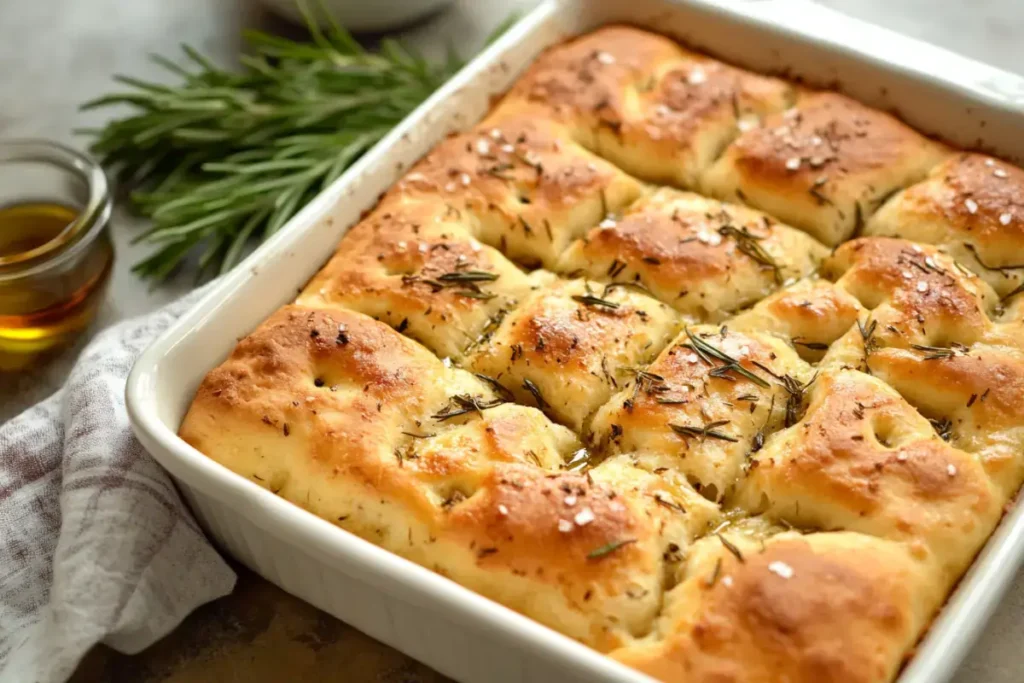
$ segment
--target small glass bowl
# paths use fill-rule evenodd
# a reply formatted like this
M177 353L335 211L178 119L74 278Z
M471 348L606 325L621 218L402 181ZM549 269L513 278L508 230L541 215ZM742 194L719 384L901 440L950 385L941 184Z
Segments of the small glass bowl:
M79 334L93 318L110 275L113 251L107 227L112 207L112 199L107 179L99 165L86 155L59 144L41 140L0 140L0 208L35 204L70 209L75 216L65 227L44 242L24 251L0 252L0 371L20 370L30 366L46 352L64 344Z

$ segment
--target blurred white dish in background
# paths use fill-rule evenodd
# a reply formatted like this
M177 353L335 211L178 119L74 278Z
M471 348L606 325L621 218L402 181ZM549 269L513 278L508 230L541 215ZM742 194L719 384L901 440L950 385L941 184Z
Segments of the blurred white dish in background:
M370 32L387 30L407 24L449 4L453 0L322 0L323 5L347 30L355 32ZM260 0L269 8L278 14L299 23L304 21L295 0Z

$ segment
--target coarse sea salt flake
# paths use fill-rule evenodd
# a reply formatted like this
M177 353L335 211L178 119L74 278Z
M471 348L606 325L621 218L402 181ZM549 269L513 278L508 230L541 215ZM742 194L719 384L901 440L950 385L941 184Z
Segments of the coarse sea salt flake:
M577 525L582 527L594 521L595 516L592 510L588 507L581 509L575 516L574 520Z
M956 475L957 471L956 465L950 464L947 467L947 472L950 477L952 477Z
M558 528L559 532L564 533L571 532L574 526L572 522L561 518L558 522Z
M696 68L690 71L688 76L688 80L689 84L693 85L697 85L705 82L707 79L706 73L700 68Z
M978 205L976 201L972 199L967 198L964 203L967 210L970 214L975 214L978 209Z
M800 157L793 157L788 159L785 163L785 167L789 170L795 171L800 168L801 162Z
M564 504L571 507L575 505L577 501L577 496L574 494L570 494L564 497Z
M616 60L614 56L609 53L601 51L597 53L596 58L600 63L607 65L614 64Z
M918 282L916 287L917 291L923 293L928 291L929 287L928 283L922 280Z
M768 566L768 570L785 579L789 579L793 577L794 571L791 566L781 561L773 561Z
M1005 212L999 215L999 221L1001 225L1007 225L1011 222L1012 216L1009 212Z
M499 504L497 508L499 513L503 516L507 516L509 513L508 507L503 504Z
M490 143L485 139L482 138L477 140L476 144L476 148L477 152L481 155L486 155L490 153L491 149Z

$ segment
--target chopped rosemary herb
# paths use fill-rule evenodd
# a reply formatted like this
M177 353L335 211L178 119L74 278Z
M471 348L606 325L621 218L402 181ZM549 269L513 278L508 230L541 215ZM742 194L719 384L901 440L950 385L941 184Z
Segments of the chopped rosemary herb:
M546 410L550 408L550 405L546 402L537 386L530 379L524 378L522 385L522 387L530 393L534 398L538 407L542 410Z
M614 310L619 308L621 304L589 294L584 295L573 295L572 299L579 303L590 306L601 307Z
M978 263L986 270L999 272L1006 275L1006 271L1024 269L1024 263L1011 265L999 266L988 265L981 257L979 252L973 244L965 242L964 245L969 251L971 251Z
M687 346L695 351L705 361L712 365L711 358L717 359L726 365L729 370L746 378L765 389L770 385L767 381L740 365L739 361L719 349L686 328L685 331L690 342Z
M1000 302L1004 302L1017 295L1024 292L1024 282L1023 282L1007 294L1001 298Z
M651 495L657 504L680 513L686 513L685 508L677 503L662 497L657 494Z
M915 344L909 344L913 349L927 353L923 360L930 360L950 358L955 354L954 349L950 348Z
M455 288L453 293L457 295L475 299L488 300L495 298L495 294L483 291L477 283L486 282L493 282L499 278L499 274L477 270L456 270L439 275L435 278L423 277L419 275L406 275L402 277L402 285L410 285L418 283L428 285L434 293L450 288Z
M783 374L781 378L782 385L787 392L787 400L785 408L785 427L789 427L795 424L798 420L798 416L803 403L803 398L805 386L788 374Z
M474 373L475 376L490 386L498 396L502 397L507 402L514 402L514 397L508 389L494 378L481 373Z
M473 396L465 394L460 394L450 397L447 405L440 411L431 417L437 421L444 421L455 417L474 412L482 414L482 411L506 403L505 399L497 398L487 401L482 400L481 397Z
M602 297L606 297L608 294L616 289L632 289L653 297L653 295L649 289L639 282L614 282L606 285L603 290Z
M728 540L720 532L715 534L725 548L738 559L740 563L745 563L745 559L738 547Z
M655 373L640 369L636 369L635 373L638 384L646 383L650 385L656 385L664 383L664 377Z
M637 542L638 539L632 538L613 541L588 553L587 558L591 560L596 560L604 558L623 547Z
M610 265L607 274L608 277L613 278L617 277L627 266L627 263L616 258L615 258Z
M721 420L712 422L702 426L681 425L672 423L668 425L675 433L685 437L710 438L736 443L740 439L720 431L716 428L729 424L729 420Z
M858 319L857 324L862 340L867 371L870 375L870 368L867 364L867 358L876 347L877 341L873 338L877 327L877 321L870 319L866 325Z
M486 282L498 280L499 275L491 272L475 270L464 270L462 271L456 271L445 273L436 278L439 282L449 283Z
M781 271L779 266L772 256L758 243L765 238L754 235L745 228L739 228L727 224L719 228L718 232L724 237L732 237L736 242L739 251L760 264L773 270L776 281L781 282Z

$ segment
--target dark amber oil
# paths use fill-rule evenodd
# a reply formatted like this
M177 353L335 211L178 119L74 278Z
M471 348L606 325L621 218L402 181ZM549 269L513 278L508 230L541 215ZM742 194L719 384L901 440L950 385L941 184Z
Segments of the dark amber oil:
M78 211L70 207L59 204L35 202L28 202L0 208L0 258L19 257L35 250L58 238L78 216Z
M88 253L74 258L61 258L63 250L68 249L74 237L71 226L80 213L77 209L63 204L42 202L25 202L0 207L0 268L30 268L51 258L58 264L45 279L29 277L0 282L0 371L20 370L31 366L48 351L69 341L90 322L95 313L112 262L112 250L105 236L89 246Z

